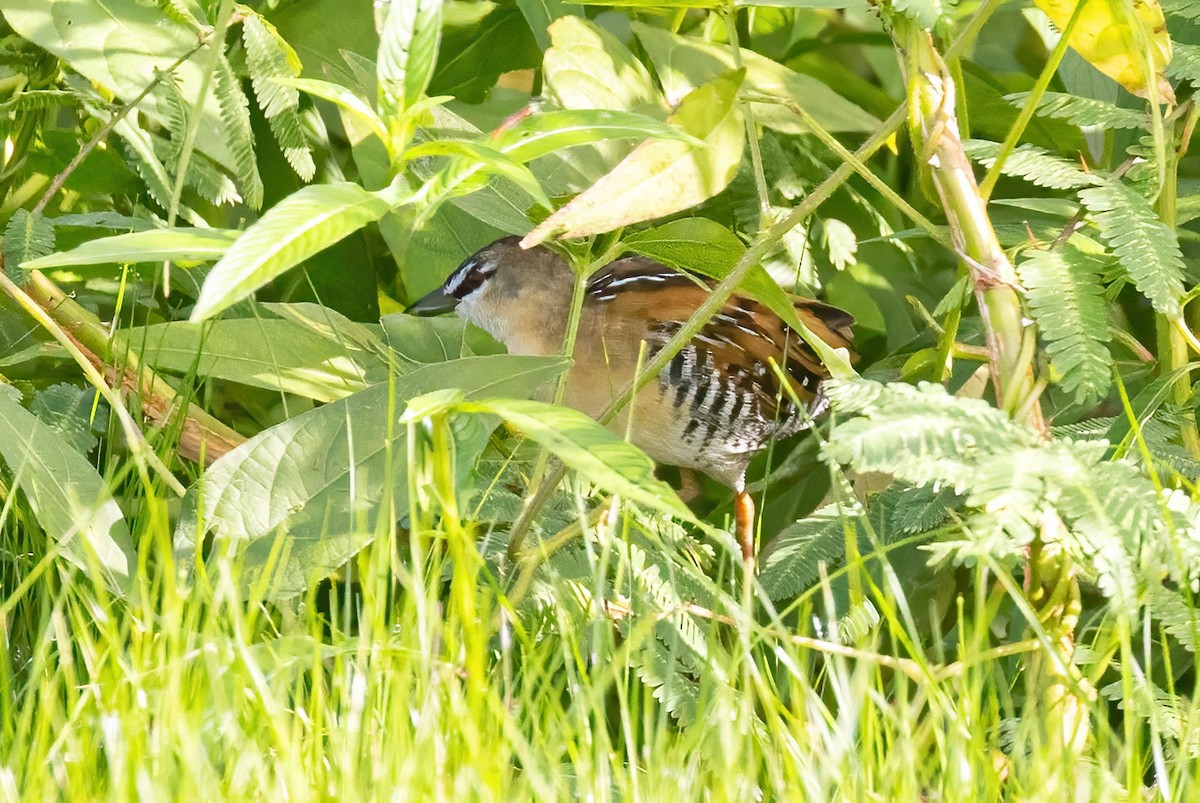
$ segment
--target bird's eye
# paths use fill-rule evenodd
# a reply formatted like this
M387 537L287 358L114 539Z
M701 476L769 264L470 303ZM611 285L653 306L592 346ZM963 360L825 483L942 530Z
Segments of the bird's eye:
M495 270L489 264L476 258L472 258L459 267L447 280L443 290L446 294L462 300L481 286Z

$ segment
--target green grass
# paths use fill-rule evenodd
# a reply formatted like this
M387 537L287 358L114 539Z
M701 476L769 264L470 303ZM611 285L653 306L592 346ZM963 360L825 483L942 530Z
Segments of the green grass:
M416 537L392 527L362 553L345 580L316 587L305 596L274 606L241 589L235 564L216 558L189 589L170 558L166 518L147 515L139 520L144 575L133 598L119 602L60 559L41 559L41 537L16 495L8 495L3 522L6 566L0 618L8 657L0 667L0 793L11 799L435 799L839 799L856 800L1119 799L1142 796L1141 784L1156 783L1164 799L1187 799L1194 767L1182 745L1195 745L1194 706L1181 713L1174 736L1121 713L1099 696L1091 707L1092 740L1077 760L1052 748L1036 706L1023 701L1022 659L1041 649L1036 639L1006 638L1024 624L996 619L1013 608L1002 583L982 567L970 572L943 612L911 609L888 564L871 555L852 570L868 600L841 642L815 623L813 602L835 597L836 576L790 610L770 612L749 586L713 584L685 561L669 562L675 588L698 587L715 605L638 617L638 593L603 612L591 599L609 576L620 590L650 542L632 513L586 521L574 577L548 562L514 616L489 563L478 556L468 522L439 519L433 493L413 503ZM674 680L653 689L654 650L682 650L689 643L698 717L681 725L657 698L681 693ZM687 615L692 636L671 646L654 635L661 622ZM1137 659L1159 660L1153 641L1135 649ZM1138 672L1127 667L1119 679L1135 689Z

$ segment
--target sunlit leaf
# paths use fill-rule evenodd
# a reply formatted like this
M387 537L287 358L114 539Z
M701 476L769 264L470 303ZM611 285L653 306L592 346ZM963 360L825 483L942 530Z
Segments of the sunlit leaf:
M101 264L151 262L169 260L183 264L218 260L224 255L238 238L239 232L222 229L174 228L170 229L154 229L123 234L88 241L71 250L47 255L29 263L26 267L39 269Z
M344 183L307 186L280 202L238 238L206 278L191 318L192 322L198 322L214 316L302 261L369 223L377 220L396 205L395 198L387 193L371 193L356 184Z
M273 586L276 597L293 596L339 567L376 537L378 518L406 508L408 489L407 427L398 420L408 400L443 388L457 388L469 396L524 396L556 376L567 366L560 358L501 356L463 359L425 367L299 415L263 431L213 464L189 492L175 537L176 557L187 564L195 564L197 545L213 531L220 549L236 552L243 565L243 582L252 583L269 565L276 537L285 539L284 557ZM379 506L389 491L392 506Z
M728 185L740 164L744 142L742 117L735 104L735 96L743 76L741 72L734 72L707 83L685 98L678 111L667 120L706 142L706 148L697 148L685 143L670 141L650 141L639 146L610 172L540 224L521 242L525 248L556 235L570 238L605 232L628 224L664 216L690 207L713 196Z

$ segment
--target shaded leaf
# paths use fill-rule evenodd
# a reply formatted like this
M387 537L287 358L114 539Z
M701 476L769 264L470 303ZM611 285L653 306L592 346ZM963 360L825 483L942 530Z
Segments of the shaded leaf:
M98 566L106 582L113 590L123 594L130 590L136 565L130 534L121 512L104 481L84 456L69 446L60 433L18 404L18 394L8 385L0 389L0 454L13 487L22 491L39 524L58 544L65 558L89 575L93 565Z

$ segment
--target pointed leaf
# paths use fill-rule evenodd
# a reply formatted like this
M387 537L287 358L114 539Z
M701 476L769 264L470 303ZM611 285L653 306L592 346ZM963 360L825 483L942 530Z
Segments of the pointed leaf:
M52 426L41 421L18 403L18 394L9 386L0 386L0 454L13 487L22 491L41 527L61 546L63 556L88 574L93 564L98 565L110 587L121 594L129 591L136 562L130 535L122 514L104 481L84 456L70 447Z
M196 263L220 259L238 239L239 232L224 229L172 228L146 230L96 239L84 243L71 250L47 255L29 263L27 267L37 269L101 264L151 262L168 260L181 263Z
M214 463L188 493L175 538L177 559L190 562L207 533L215 532L217 540L240 554L247 584L268 566L276 537L286 539L283 565L278 568L277 597L290 597L342 565L374 538L377 518L406 508L408 487L407 427L397 420L410 399L444 388L457 388L468 395L523 396L556 377L567 366L563 359L501 355L463 359L419 368L410 373L297 416L260 433ZM380 503L389 488L393 505L380 509Z
M606 232L622 226L678 212L710 198L728 185L740 164L744 142L742 117L735 104L735 97L744 73L734 72L716 79L692 92L668 121L706 142L707 148L699 149L685 143L669 141L650 141L639 146L609 173L540 224L522 242L523 247L530 247L556 235L571 238Z
M436 66L442 19L442 0L392 0L388 2L377 61L377 76L381 106L392 114L402 113L412 107L422 96L428 86Z
M253 293L256 289L318 252L364 226L379 219L395 205L384 193L371 193L354 183L343 183L307 186L281 201L241 235L207 277L191 318L192 323L206 320Z

